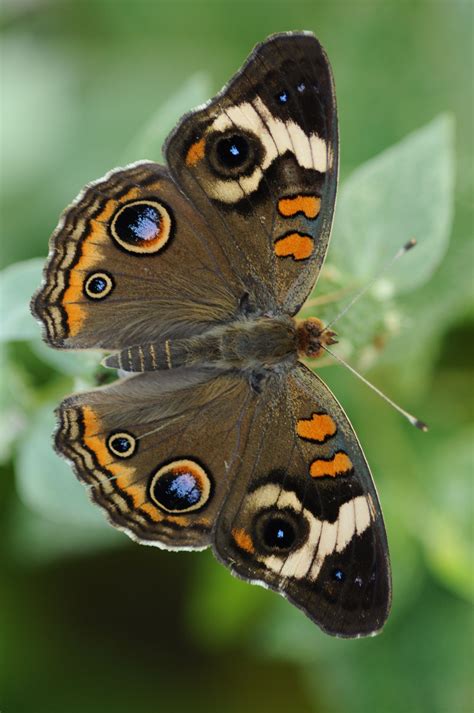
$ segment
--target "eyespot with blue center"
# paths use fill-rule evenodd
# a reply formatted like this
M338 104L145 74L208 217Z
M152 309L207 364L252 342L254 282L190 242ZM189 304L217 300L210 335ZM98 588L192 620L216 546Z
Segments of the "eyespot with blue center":
M114 287L114 282L110 274L104 271L90 273L86 278L83 289L84 293L89 299L98 300L102 299L108 296Z
M270 548L281 549L290 549L294 542L296 535L293 525L281 518L277 518L277 517L267 522L263 532L264 536L265 545Z
M156 253L164 247L171 236L172 220L171 212L161 201L150 199L133 201L120 207L113 217L110 226L112 237L117 244L128 253L147 255Z
M259 138L250 131L236 129L211 134L206 141L206 154L209 167L213 173L225 179L236 178L252 174L256 166L260 164L264 155L264 149Z
M173 461L160 467L152 476L149 483L149 494L152 502L167 513L182 514L199 510L207 503L211 495L211 480L202 466L196 462L187 458Z
M114 432L107 438L107 447L111 453L119 458L124 459L129 458L135 454L138 446L138 440L130 432Z
M258 548L265 553L274 554L285 554L298 547L307 539L308 533L308 525L305 519L290 509L269 508L257 513L252 524L253 540Z
M220 162L225 166L231 168L236 168L242 165L247 159L249 151L249 145L245 137L241 135L236 134L221 139L217 142L216 149L216 153Z

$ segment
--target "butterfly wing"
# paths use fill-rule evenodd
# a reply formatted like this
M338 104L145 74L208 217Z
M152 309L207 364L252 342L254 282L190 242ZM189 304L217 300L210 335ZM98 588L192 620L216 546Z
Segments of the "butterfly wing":
M207 217L215 232L222 235L223 249L250 283L265 286L267 307L294 314L301 305L314 284L323 263L329 239L335 200L338 165L338 131L334 85L328 59L320 44L311 33L286 33L274 36L257 46L243 67L220 93L205 106L185 116L167 140L165 154L172 174L196 207Z
M92 499L105 510L112 524L142 543L174 549L202 549L212 542L216 556L240 577L267 585L287 597L328 633L344 636L366 635L381 629L390 607L390 575L384 526L377 496L363 453L344 412L324 384L304 366L298 366L287 375L270 374L257 392L243 373L187 369L186 374L170 372L139 374L100 389L69 397L60 405L56 448L73 463L77 475L88 487Z
M259 45L225 90L202 109L185 116L167 141L165 150L171 173L155 163L143 162L113 172L86 187L65 212L51 240L50 256L45 268L45 283L32 302L33 313L43 322L45 339L54 347L119 349L161 338L189 336L234 316L244 297L249 311L295 313L312 287L322 265L330 234L337 178L338 150L336 106L331 71L324 51L312 34L291 33L274 37Z
M123 169L118 169L86 187L64 214L51 240L49 258L45 268L45 282L32 301L33 312L43 322L45 339L53 346L63 348L97 348L116 349L153 341L158 336L165 338L198 333L235 313L243 292L239 279L206 222L176 186L165 168L150 162L141 162Z
M234 476L240 458L239 443L248 439L248 426L255 396L242 376L187 369L178 376L173 372L139 374L117 382L112 385L69 397L58 407L58 428L55 440L57 450L72 462L78 478L88 487L91 497L107 514L112 524L140 542L172 549L200 549L208 546L215 519Z
M327 633L349 637L368 635L380 630L388 616L391 586L385 529L376 490L365 458L349 421L337 401L321 380L300 364L287 377L275 375L268 381L244 450L238 476L221 512L216 526L214 547L216 556L238 576L263 584L279 592L300 608Z

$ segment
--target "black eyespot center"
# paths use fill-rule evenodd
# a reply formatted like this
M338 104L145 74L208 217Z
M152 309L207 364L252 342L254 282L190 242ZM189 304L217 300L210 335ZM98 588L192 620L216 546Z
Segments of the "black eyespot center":
M236 134L219 139L216 144L216 153L219 160L222 165L228 168L237 168L243 165L247 159L250 149L249 144L245 136Z
M264 528L263 534L265 545L269 548L284 549L286 550L292 546L296 537L296 533L293 524L282 518L276 517L272 519L269 519Z
M237 128L226 132L212 134L206 142L206 153L209 165L214 173L225 179L250 175L260 163L263 155L263 147L261 141L250 132L241 131Z
M253 533L253 540L264 552L278 554L284 554L299 546L306 540L309 533L309 527L306 518L299 513L294 512L291 508L280 509L276 507L259 511L254 519L252 527Z

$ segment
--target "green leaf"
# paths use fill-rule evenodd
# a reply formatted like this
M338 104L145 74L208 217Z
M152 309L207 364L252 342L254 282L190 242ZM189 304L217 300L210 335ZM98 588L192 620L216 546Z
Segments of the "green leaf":
M182 86L169 100L164 103L127 148L124 153L124 163L136 161L138 157L158 159L161 155L162 146L169 133L175 125L178 118L187 112L193 107L203 103L211 94L210 82L208 76L203 73L196 73L187 80Z
M17 502L9 518L9 540L12 553L23 564L41 564L60 558L89 553L99 548L119 546L127 544L127 538L112 527L106 528L92 526L87 521L82 524L76 522L60 523L49 519L43 514L37 513Z
M19 340L26 340L40 336L40 328L30 312L29 304L33 294L41 284L44 259L35 258L11 265L0 272L0 303L2 307L2 319L0 323L0 341Z
M443 257L447 247L453 214L454 168L454 125L450 115L441 115L429 124L359 167L343 184L340 191L330 258L342 272L358 279L362 284L375 275L397 250L411 238L417 238L418 246L395 265L384 278L385 290L395 294L411 290L427 281Z
M433 448L429 462L429 487L424 490L425 505L422 528L416 527L416 533L423 544L428 563L434 573L443 583L457 594L469 599L474 599L473 563L472 552L472 489L471 480L474 467L474 429L466 428ZM425 451L427 457L430 451Z
M400 367L397 371L397 382L406 391L419 392L424 389L437 358L442 337L451 326L463 320L470 311L472 315L473 295L473 283L471 270L465 266L474 265L474 246L472 242L466 241L460 245L453 244L441 266L436 273L431 283L424 286L411 295L403 296L398 302L398 308L405 328L400 331L400 335L392 340L383 354L383 361Z
M220 648L243 636L258 621L268 602L272 600L271 593L256 586L251 586L246 582L229 576L229 571L219 564L209 550L200 554L195 561L195 575L187 609L187 616L189 620L189 626L200 646L204 645L210 648Z
M29 396L28 389L18 370L9 364L5 344L0 342L0 373L8 374L8 378L0 380L0 463L6 462L10 457L14 441L24 429L26 424L25 404L29 403Z
M75 351L60 349L53 349L43 342L35 339L31 344L32 351L41 359L62 374L76 376L82 376L92 383L94 374L96 373L103 355L102 352L91 350L79 350Z

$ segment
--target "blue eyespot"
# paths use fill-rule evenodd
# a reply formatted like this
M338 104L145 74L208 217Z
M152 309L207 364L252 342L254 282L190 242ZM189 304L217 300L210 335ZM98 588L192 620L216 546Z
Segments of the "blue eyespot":
M119 246L127 252L137 254L148 255L159 252L166 244L171 236L173 219L170 211L162 202L150 197L149 199L137 200L122 206L114 216L110 226L112 237Z
M282 90L277 96L278 101L282 104L283 104L287 103L288 99L288 94L286 90Z
M297 90L299 93L303 93L305 91L306 87L305 83L303 82L301 82L301 83L297 85Z
M333 570L332 575L333 579L338 582L342 583L345 579L345 573L340 569L337 568Z
M139 204L138 203L123 209L115 222L115 229L121 240L127 243L139 245L144 241L155 240L160 231L160 225L161 221L159 211L153 206L145 203Z
M199 464L187 459L182 459L163 466L152 477L149 488L150 495L155 504L167 512L180 513L197 510L203 507L211 495L211 483L207 474Z

